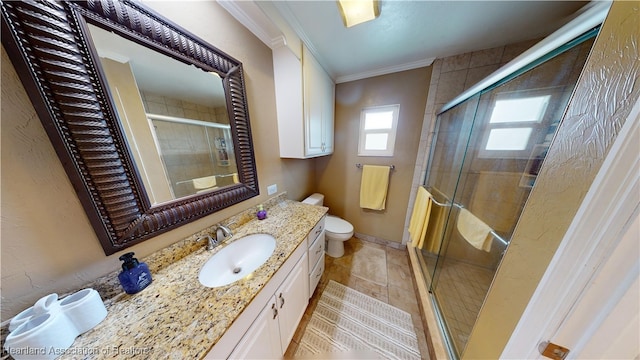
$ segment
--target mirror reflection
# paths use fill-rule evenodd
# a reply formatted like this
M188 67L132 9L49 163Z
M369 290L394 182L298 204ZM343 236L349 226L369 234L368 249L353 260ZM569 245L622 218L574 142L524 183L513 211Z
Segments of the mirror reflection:
M192 65L185 64L170 57L137 44L118 35L89 24L89 30L106 78L113 102L141 177L152 204L158 204L191 195L211 191L238 182L238 172L222 80L217 74L206 72Z

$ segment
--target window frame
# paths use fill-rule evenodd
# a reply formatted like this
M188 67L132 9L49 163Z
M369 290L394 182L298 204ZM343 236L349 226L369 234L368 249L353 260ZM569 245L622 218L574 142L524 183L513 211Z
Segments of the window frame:
M538 142L537 135L541 129L549 126L550 121L550 117L553 113L549 108L551 104L559 94L557 88L551 88L537 89L524 92L505 92L496 94L493 98L489 107L485 126L481 140L481 145L478 150L478 158L489 159L496 159L500 158L507 159L527 159L533 148ZM497 102L503 100L510 100L539 97L548 96L548 98L540 118L536 120L526 121L500 122L490 123L491 117ZM490 150L486 149L491 131L497 129L522 129L524 128L531 128L531 134L524 148L520 150Z
M388 105L374 106L362 108L360 115L359 140L358 143L358 156L394 157L395 146L398 124L400 104L392 104ZM367 114L382 112L387 112L392 111L392 121L391 128L387 129L375 129L365 130L365 123ZM366 149L366 137L370 134L388 134L387 139L386 148L382 150L378 150Z

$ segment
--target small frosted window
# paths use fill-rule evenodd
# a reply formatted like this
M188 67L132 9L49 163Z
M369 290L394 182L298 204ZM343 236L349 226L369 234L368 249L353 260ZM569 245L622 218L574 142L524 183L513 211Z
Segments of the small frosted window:
M394 152L396 134L398 123L399 105L387 105L383 106L371 107L362 109L360 120L360 129L358 147L358 156L393 156Z
M387 129L391 129L393 125L393 111L388 111L384 112L373 112L365 114L365 123L364 130Z
M546 110L546 109L550 96L543 96L503 100L496 101L490 119L490 123L530 122L540 122Z
M532 128L504 128L500 129L492 129L490 132L485 149L490 150L507 151L522 150L526 149L532 132Z
M365 144L365 150L386 150L387 146L388 134L367 134Z

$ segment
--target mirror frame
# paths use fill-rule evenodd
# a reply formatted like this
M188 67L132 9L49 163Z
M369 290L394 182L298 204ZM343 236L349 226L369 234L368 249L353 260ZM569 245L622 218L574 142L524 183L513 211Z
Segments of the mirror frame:
M170 230L260 194L259 190L244 82L242 63L137 2L129 0L45 1L2 1L2 42L26 90L106 254L111 254ZM99 26L140 44L207 71L215 71L223 80L240 183L202 194L197 194L161 204L151 204L127 143L100 66L95 48L90 40L87 23Z

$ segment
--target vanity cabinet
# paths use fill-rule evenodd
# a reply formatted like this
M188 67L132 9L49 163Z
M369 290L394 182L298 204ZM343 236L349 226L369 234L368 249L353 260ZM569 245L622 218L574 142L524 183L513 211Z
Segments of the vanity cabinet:
M311 298L317 286L324 271L324 267L325 237L325 216L319 221L309 234L308 239L309 246L308 257L309 287L309 298Z
M325 228L325 215L315 225L280 268L217 342L205 357L205 359L254 359L281 358L286 351L305 312L310 298L318 284L324 270Z
M282 357L286 350L308 305L307 287L307 255L304 254L297 264L260 313L249 329L245 334L229 357L231 359L276 359Z
M204 358L213 359L281 358L291 340L308 304L308 245L306 237L246 308L227 330Z
M333 154L335 93L335 84L306 47L302 45L302 55L301 59L285 45L273 50L273 56L280 157L285 158L309 158Z
M276 315L278 311L276 307L275 297L272 297L269 303L260 313L249 330L242 339L234 351L229 357L231 359L276 359L281 358L282 354L278 320Z

